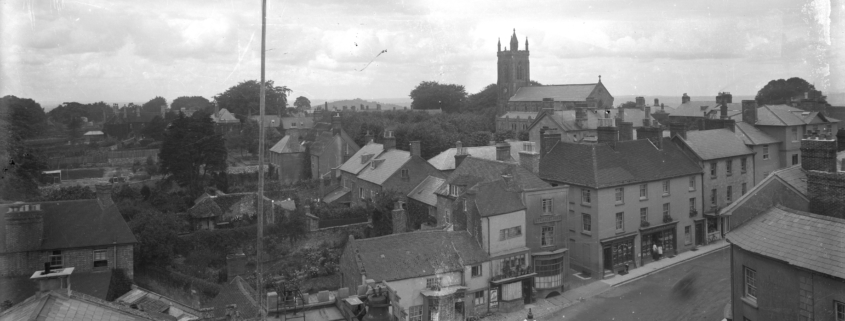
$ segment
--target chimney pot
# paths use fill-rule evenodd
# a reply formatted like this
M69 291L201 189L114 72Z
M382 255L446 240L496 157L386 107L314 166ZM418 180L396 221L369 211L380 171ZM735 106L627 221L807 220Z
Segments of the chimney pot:
M411 156L414 156L421 157L421 146L420 141L411 141L410 144L410 150Z

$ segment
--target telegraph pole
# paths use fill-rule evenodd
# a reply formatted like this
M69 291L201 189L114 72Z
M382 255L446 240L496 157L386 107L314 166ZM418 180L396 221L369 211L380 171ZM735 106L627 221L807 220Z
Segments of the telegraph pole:
M263 268L262 264L264 217L264 159L265 151L264 147L265 139L265 50L266 28L266 0L261 0L262 5L261 60L260 91L260 102L259 106L260 110L259 133L259 149L258 188L257 203L258 219L256 267L257 271L257 300L259 308L259 315L262 321L266 318L266 312L264 304L263 289Z

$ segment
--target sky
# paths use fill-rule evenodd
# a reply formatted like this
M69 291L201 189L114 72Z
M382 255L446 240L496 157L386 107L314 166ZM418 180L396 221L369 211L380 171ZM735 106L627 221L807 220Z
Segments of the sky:
M476 0L449 1L431 0L267 0L266 78L293 90L292 97L305 96L312 100L407 98L411 90L422 81L461 84L471 94L496 81L496 48L498 38L507 47L514 28L522 50L527 36L530 45L531 78L544 84L593 83L600 78L613 95L713 96L722 90L738 95L753 95L770 80L800 76L826 92L845 92L845 82L839 74L845 67L844 0L722 0L700 1L628 0L506 1ZM0 0L0 94L31 98L44 104L68 101L144 102L158 95L170 101L180 96L213 96L242 81L260 78L261 0L167 0L124 1Z

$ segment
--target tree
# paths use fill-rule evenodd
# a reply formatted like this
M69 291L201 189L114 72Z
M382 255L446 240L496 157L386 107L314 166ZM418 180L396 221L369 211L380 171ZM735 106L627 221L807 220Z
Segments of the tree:
M393 232L392 211L396 203L402 196L399 192L391 190L383 191L377 195L371 204L372 208L372 222L373 226L369 236L374 237L392 234Z
M152 157L148 156L146 159L145 164L145 171L150 175L156 175L158 170L156 165Z
M200 96L182 96L177 98L173 101L171 105L171 109L175 111L180 111L182 107L188 110L202 110L206 111L210 113L213 112L213 103L204 97Z
M467 97L467 93L462 85L448 84L441 84L435 81L422 81L416 88L411 91L410 96L412 100L411 109L442 109L443 112L458 112L466 102Z
M143 128L141 132L144 137L150 138L159 141L163 140L165 131L168 125L168 122L159 116L155 116L155 117L151 119L147 126Z
M784 104L789 102L794 97L799 96L803 96L804 93L815 89L814 85L810 84L802 78L794 77L786 80L782 79L774 80L771 81L759 90L755 98L758 104ZM826 97L821 97L821 100L824 101Z
M187 186L191 196L197 196L202 190L203 184L211 173L225 172L227 167L227 153L222 136L214 132L214 124L208 116L201 113L192 117L179 116L165 132L163 143L159 153L159 171L165 175L169 175L182 186Z
M90 121L95 122L100 122L108 120L114 113L113 107L103 102L99 102L91 104L83 104L75 102L66 102L47 112L50 119L57 123L66 124L74 118L85 117Z
M259 106L260 83L254 79L242 82L235 86L229 88L223 93L219 94L214 97L215 102L219 108L227 110L243 121L246 118L250 115L257 115L260 113ZM271 114L284 115L287 104L287 95L293 91L284 86L275 86L272 80L265 81L265 95L266 113Z
M47 168L40 156L23 143L23 138L38 131L25 132L30 128L30 123L15 117L17 107L12 107L16 102L16 98L7 98L12 96L7 96L0 100L0 162L3 166L0 172L0 199L9 200L29 200L38 198L40 194L38 183L42 170Z
M74 186L68 186L55 189L49 191L41 197L41 201L63 201L68 200L91 199L95 199L97 196L95 192L88 187L79 185Z
M497 104L498 96L498 87L495 83L487 86L479 92L474 94L469 95L464 111L477 113L489 108L495 109Z
M300 97L297 97L294 103L294 107L295 106L297 111L301 111L310 110L311 108L311 103L309 99L303 96L298 96Z
M636 102L630 101L628 101L624 103L620 105L619 104L619 108L636 108L637 106Z
M143 104L141 107L143 112L150 113L161 113L161 106L167 106L167 101L164 97L157 96L156 97Z
M67 128L68 136L74 141L76 141L82 137L84 133L82 128L83 124L81 117L73 117L67 124Z
M174 253L174 246L180 240L177 236L179 225L174 214L170 214L162 213L158 211L149 209L144 209L134 216L129 223L131 229L140 244L136 247L139 249L139 254L136 258L140 266L149 266L154 265L161 266L165 266L169 265Z
M0 111L4 111L7 115L8 126L1 129L9 129L11 134L21 139L29 139L41 135L45 129L47 117L42 107L36 102L31 99L25 98L19 98L15 96L8 95L0 99Z
M245 122L240 134L240 146L246 149L249 153L254 155L258 153L258 149L259 143L258 139L259 135L259 126L257 121L250 119ZM275 143L283 137L275 128L265 128L265 149L269 150Z

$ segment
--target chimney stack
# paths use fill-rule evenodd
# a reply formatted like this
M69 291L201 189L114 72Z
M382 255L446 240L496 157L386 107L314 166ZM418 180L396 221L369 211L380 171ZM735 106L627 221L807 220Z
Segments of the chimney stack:
M636 107L640 108L645 106L645 101L644 97L640 96L635 98L636 103Z
M396 140L394 136L393 135L393 131L389 130L385 130L384 132L383 141L383 148L386 152L388 150L395 149L396 145Z
M831 134L818 135L817 131L810 137L805 137L801 142L801 165L807 176L807 188L810 200L809 212L817 214L845 219L845 198L841 197L845 194L845 175L838 166L836 157L837 151L837 141Z
M341 130L342 126L340 113L336 113L331 117L331 121L332 131L333 135L340 135Z
M652 106L658 107L656 106L660 106L659 101L659 99L655 98L654 101L654 105Z
M806 137L801 140L801 165L804 170L811 171L809 170L835 173L837 172L837 143L835 139L824 136L819 137L817 132L812 132L812 136Z
M397 201L394 206L394 208L391 213L392 215L392 220L393 234L395 234L407 232L407 218L406 213L404 208L404 203L401 201Z
M65 294L69 294L71 290L71 286L70 275L74 272L74 267L51 270L49 262L44 262L45 270L35 271L30 278L32 280L38 283L38 296L42 296L54 290L58 290L65 289Z
M631 122L621 122L619 125L619 141L628 141L633 140L633 123Z
M455 169L457 169L463 161L468 155L465 149L462 145L462 141L457 141L456 144L455 163Z
M670 133L670 137L673 137L677 135L686 140L686 127L684 124L680 123L670 123L669 125Z
M111 185L105 184L98 184L95 186L97 198L102 208L106 208L110 206L114 205L113 201L111 197L112 189Z
M365 145L369 144L373 142L373 136L371 132L369 131L367 131L364 137L364 143Z
M682 104L689 103L690 101L690 97L686 94L688 93L684 93L682 97Z
M613 148L615 148L616 143L618 140L618 130L615 126L610 126L607 124L601 124L600 122L600 127L596 128L597 133L597 137L598 143L606 143Z
M548 131L541 129L540 134L541 138L540 143L540 153L545 154L549 152L557 143L561 141L561 133L554 130Z
M499 142L495 145L496 149L496 160L501 161L507 161L510 157L510 146L508 143L504 142Z
M727 103L722 102L720 106L720 119L724 120L727 119L728 119L728 110Z
M519 153L519 159L520 165L535 174L539 174L539 165L540 155L537 150L534 142L522 142L523 146L522 150Z
M411 141L410 144L410 153L412 157L421 157L421 142L419 141Z
M23 252L37 250L40 248L44 231L44 224L43 213L40 209L40 204L22 204L24 205L13 204L8 208L8 212L5 215L5 239L7 252Z
M652 126L651 113L651 109L649 106L645 106L644 109L643 127L648 127Z
M757 123L757 105L756 100L742 100L742 118L743 122L753 125Z

